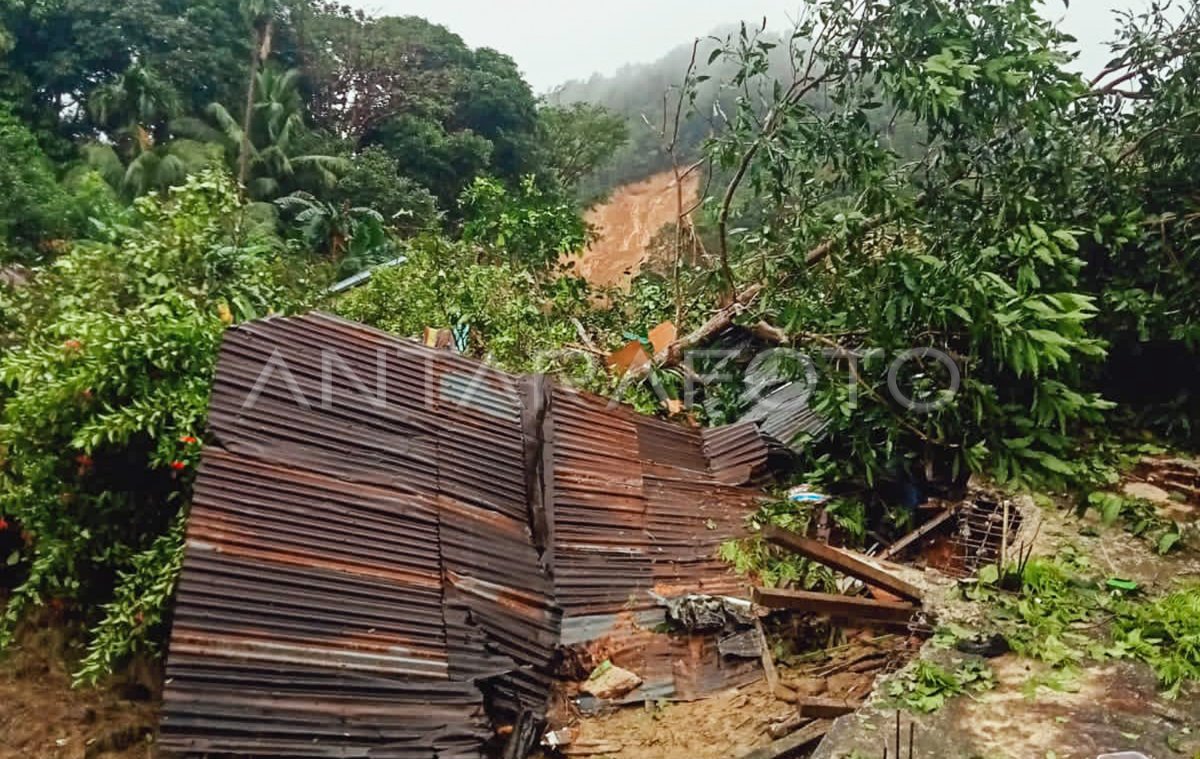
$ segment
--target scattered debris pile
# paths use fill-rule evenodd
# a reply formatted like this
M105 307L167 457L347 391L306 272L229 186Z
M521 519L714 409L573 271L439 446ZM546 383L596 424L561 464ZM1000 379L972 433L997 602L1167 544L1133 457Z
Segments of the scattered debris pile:
M918 566L934 568L951 577L962 578L972 576L982 566L1002 563L1016 543L1015 539L1022 527L1023 517L1021 508L1011 499L989 491L974 489L961 501L949 502L934 500L918 509L925 521L914 530L882 551L878 557L883 560L898 560L911 557Z
M169 655L161 734L163 747L185 755L244 756L474 757L506 734L509 755L522 755L565 707L574 686L603 664L636 674L596 694L629 701L694 698L761 677L761 667L738 628L743 609L718 601L723 622L718 632L711 603L677 602L683 596L747 598L748 592L715 556L721 542L744 535L744 522L763 494L745 485L761 475L768 454L753 425L703 432L658 421L534 376L513 377L447 351L432 349L325 315L254 322L227 332L218 367L209 419L216 444L206 449L195 492ZM682 626L674 635L660 632L670 617Z
M1132 477L1124 483L1122 490L1126 496L1152 503L1162 515L1180 523L1195 522L1200 511L1200 464L1187 459L1158 457L1145 457L1136 467Z
M397 757L523 757L539 744L569 754L604 752L605 739L580 739L578 717L614 705L693 701L761 680L771 702L791 704L789 714L771 718L764 731L787 752L820 739L829 719L859 708L876 671L891 665L907 643L842 662L832 655L802 683L781 676L763 629L773 609L819 615L844 626L893 629L901 642L922 626L921 591L899 577L890 562L920 547L925 558L948 546L941 569L964 574L1001 556L1020 521L1019 511L1000 499L978 494L961 504L937 503L919 510L918 528L874 558L770 526L764 539L844 575L843 594L746 587L716 555L722 542L742 538L784 447L753 420L706 431L670 424L534 376L509 375L445 349L453 340L432 335L422 346L327 315L251 322L226 333L209 413L212 436L197 482L169 654L160 744L180 754Z

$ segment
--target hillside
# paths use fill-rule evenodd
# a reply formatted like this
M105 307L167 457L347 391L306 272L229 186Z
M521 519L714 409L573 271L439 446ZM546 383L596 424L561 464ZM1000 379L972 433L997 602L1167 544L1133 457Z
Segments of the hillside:
M623 186L613 192L608 200L587 211L586 220L598 232L598 239L575 259L576 270L596 287L627 287L649 256L651 241L665 226L676 224L678 210L678 197L673 171L663 171L643 180ZM685 178L682 195L685 208L693 203L699 191L700 178L694 173Z

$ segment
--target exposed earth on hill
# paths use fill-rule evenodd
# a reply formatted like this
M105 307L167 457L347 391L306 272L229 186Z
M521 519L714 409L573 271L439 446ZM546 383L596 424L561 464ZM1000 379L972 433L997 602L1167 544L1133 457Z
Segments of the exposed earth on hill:
M678 195L673 172L665 171L643 180L614 190L607 201L593 208L586 216L587 222L595 227L599 237L576 261L577 271L595 285L601 287L626 287L649 257L652 239L667 225L675 224L678 214ZM682 199L685 209L694 202L700 190L700 176L694 172L683 180Z

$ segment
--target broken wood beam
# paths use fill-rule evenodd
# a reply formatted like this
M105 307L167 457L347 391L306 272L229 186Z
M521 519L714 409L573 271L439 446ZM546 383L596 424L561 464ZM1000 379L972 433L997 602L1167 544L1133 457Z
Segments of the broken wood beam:
M834 719L854 712L863 706L863 700L814 697L803 697L798 702L798 710L801 717L810 718Z
M826 735L832 726L832 721L822 720L810 724L787 736L743 755L740 759L790 759L819 741Z
M769 726L767 732L770 737L777 740L786 737L814 720L801 716L798 712L781 721L775 723Z
M618 742L602 740L581 740L560 747L558 751L566 756L597 756L617 754L624 750L624 745Z
M937 529L951 520L959 511L959 507L949 507L919 528L911 532L890 546L879 555L880 559L887 560L899 554Z
M918 609L915 605L905 602L882 601L860 597L846 596L816 592L755 588L753 592L753 601L764 607L818 613L836 617L874 621L907 622Z
M914 586L846 552L773 525L769 525L763 529L763 537L769 542L827 566L870 585L919 603L921 599L921 592Z

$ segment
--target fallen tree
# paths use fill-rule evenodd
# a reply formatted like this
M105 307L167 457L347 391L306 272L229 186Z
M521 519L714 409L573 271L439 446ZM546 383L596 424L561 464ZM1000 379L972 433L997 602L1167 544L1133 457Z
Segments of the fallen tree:
M682 365L688 351L707 346L738 324L766 343L832 352L811 403L827 416L848 477L959 478L985 471L1003 481L1070 483L1101 477L1104 463L1073 453L1079 434L1102 423L1113 404L1104 399L1107 346L1160 340L1186 352L1200 344L1196 298L1196 164L1198 16L1195 8L1177 17L1161 10L1126 19L1113 64L1089 82L1068 70L1067 38L1029 4L979 0L955 4L917 0L886 2L825 2L800 21L789 43L793 79L776 81L765 64L774 42L748 28L729 38L716 56L740 65L730 85L742 93L737 111L722 115L708 152L711 173L727 177L724 190L702 213L699 228L715 239L706 282L717 307L627 379ZM895 378L906 394L936 406L931 413L902 415L887 382L892 357L928 347L954 358L963 381L952 403L939 403L947 379L936 364L918 358ZM850 366L858 384L832 371Z

